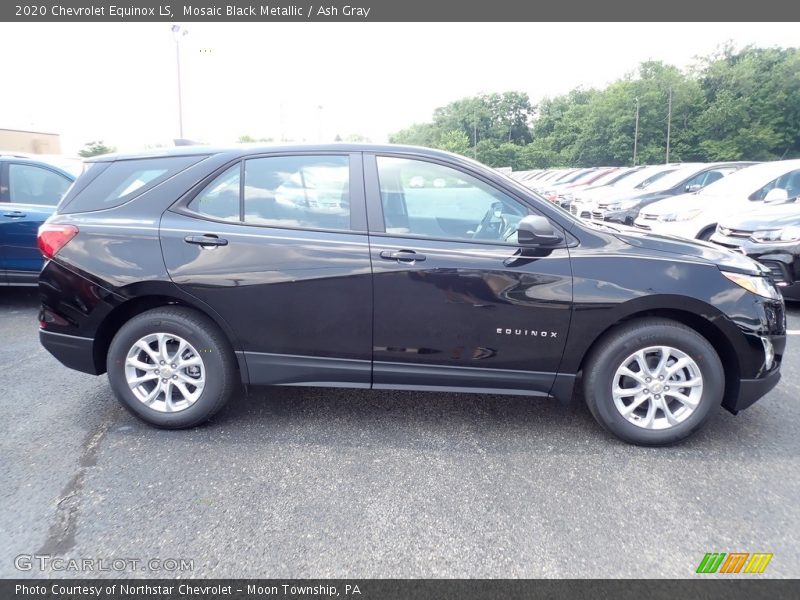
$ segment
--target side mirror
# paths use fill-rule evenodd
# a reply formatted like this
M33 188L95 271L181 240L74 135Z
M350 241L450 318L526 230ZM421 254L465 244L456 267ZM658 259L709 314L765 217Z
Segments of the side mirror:
M551 246L560 243L563 239L546 217L537 215L529 215L522 218L517 226L517 240L520 245L546 245Z
M694 184L686 187L686 193L693 193L698 191L704 187L700 184Z
M764 199L764 203L778 203L787 202L789 198L787 190L780 188L772 188L766 195Z

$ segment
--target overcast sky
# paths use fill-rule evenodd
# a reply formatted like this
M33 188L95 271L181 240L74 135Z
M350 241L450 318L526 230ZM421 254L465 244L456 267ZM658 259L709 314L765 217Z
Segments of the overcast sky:
M654 59L685 67L730 40L736 45L797 46L800 42L796 23L656 24L552 23L460 24L310 23L218 24L186 23L181 45L185 137L227 144L245 134L257 137L332 140L335 135L362 134L376 141L385 141L389 133L431 117L433 109L459 98L481 92L526 91L534 101L578 87L602 86L632 70L643 60ZM63 152L74 153L87 141L101 139L125 151L169 142L178 135L177 85L175 47L169 24L65 24L1 23L0 30L3 82L0 97L0 127L60 132Z

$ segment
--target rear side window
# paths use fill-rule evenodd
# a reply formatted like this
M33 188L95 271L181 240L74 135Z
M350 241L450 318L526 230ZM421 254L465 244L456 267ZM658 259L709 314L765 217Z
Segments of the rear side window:
M8 168L9 186L9 198L10 202L50 206L55 206L72 183L69 179L48 169L30 165L10 163Z
M350 179L349 157L343 155L297 156L281 156L246 159L243 167L244 181L240 182L242 168L238 163L219 175L190 202L187 208L197 214L218 220L242 221L246 224L284 228L350 230Z
M112 208L120 205L134 198L183 170L205 158L205 156L179 156L128 160L121 160L113 162L107 167L79 193L71 201L67 198L64 212L84 212Z

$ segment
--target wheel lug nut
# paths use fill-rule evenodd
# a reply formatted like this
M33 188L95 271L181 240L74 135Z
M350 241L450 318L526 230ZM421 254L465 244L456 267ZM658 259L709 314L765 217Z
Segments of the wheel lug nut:
M667 386L666 385L665 390L668 391L670 390L669 386Z
M176 364L171 364L171 368L174 368L172 369L176 368Z
M646 382L648 382L648 384L651 380L652 379L648 377L647 379L646 377Z
M166 378L162 378L162 383L166 383L167 381L167 379Z
M663 376L659 376L658 378L659 380L663 380L664 378Z
M656 394L658 395L655 395L655 399L658 399L656 400L660 399L660 395Z
M162 365L166 364L165 363L164 359L163 361L162 359L159 364Z
M175 379L177 379L177 375L173 375L172 377L173 381Z
M161 370L157 369L154 371L157 376L160 372L160 371Z

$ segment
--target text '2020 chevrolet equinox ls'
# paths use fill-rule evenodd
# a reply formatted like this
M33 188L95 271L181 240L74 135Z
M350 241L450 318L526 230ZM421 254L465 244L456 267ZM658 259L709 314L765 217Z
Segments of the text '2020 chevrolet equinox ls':
M654 445L672 443L698 430L722 405L734 413L747 407L776 385L785 344L784 303L763 266L725 249L581 221L504 176L469 159L411 146L335 145L220 149L185 147L158 154L99 157L91 161L39 233L39 245L47 260L40 277L42 344L66 366L92 374L106 373L115 395L135 415L161 428L191 427L206 420L224 405L240 383L499 393L570 399L579 373L588 405L600 425L627 442Z

